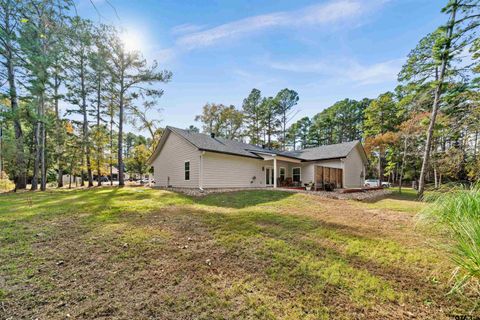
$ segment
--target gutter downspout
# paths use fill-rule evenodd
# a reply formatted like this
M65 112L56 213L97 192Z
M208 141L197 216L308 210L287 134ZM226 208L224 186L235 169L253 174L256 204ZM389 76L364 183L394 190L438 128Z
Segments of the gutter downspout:
M204 191L203 186L203 157L205 153L205 151L202 151L200 155L199 173L199 188L202 192Z

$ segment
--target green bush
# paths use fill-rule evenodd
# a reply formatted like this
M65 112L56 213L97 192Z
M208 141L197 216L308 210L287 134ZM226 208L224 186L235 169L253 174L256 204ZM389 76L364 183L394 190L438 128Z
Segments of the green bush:
M480 183L470 188L456 188L452 189L448 192L434 193L427 197L427 199L434 202L420 213L422 219L435 225L446 231L450 239L446 244L453 261L458 266L455 271L456 281L454 289L462 288L469 280L480 281Z

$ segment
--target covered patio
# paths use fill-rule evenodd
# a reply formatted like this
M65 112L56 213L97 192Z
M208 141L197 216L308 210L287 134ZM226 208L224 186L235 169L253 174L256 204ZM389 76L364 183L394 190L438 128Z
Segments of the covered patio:
M262 172L264 173L265 183L266 186L275 188L282 187L302 187L302 160L290 158L272 154L261 154L262 158L264 159L264 163L262 166Z
M337 162L301 162L303 160L271 154L261 154L264 161L262 168L262 174L264 174L266 187L281 188L304 189L308 185L312 187L312 190L325 190L329 191L343 188L344 184L344 173L342 168L343 164L339 159Z

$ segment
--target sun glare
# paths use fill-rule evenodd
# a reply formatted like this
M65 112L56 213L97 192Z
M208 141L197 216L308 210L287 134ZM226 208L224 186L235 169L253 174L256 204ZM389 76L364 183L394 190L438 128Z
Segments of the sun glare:
M142 51L143 45L143 38L141 34L137 31L129 29L125 30L121 33L121 40L125 46L126 51Z

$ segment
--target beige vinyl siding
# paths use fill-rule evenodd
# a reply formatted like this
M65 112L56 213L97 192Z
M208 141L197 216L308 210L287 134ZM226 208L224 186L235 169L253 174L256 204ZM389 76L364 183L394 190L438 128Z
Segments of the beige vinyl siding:
M362 156L361 155L361 149L360 151L358 145L352 149L345 160L344 179L344 188L354 188L363 187L364 183L365 164Z
M263 160L259 160L252 158L229 155L211 152L206 152L203 156L203 188L237 188L260 187L265 186L265 173L262 169L262 166L266 165Z
M325 160L316 162L317 165L327 167L340 169L344 169L344 166L343 159L332 159L330 160Z
M174 187L178 187L199 188L199 173L200 151L186 140L172 132L170 132L157 158L153 161L155 185L158 186L167 186L168 177L170 177L170 185ZM185 161L190 161L190 180L185 181L184 176L184 171Z
M281 167L285 168L285 173L286 173L285 177L288 178L288 177L292 177L292 165L294 165L295 164L284 161L277 161L277 178L280 177L280 169ZM273 161L266 161L267 164L265 164L273 167Z

